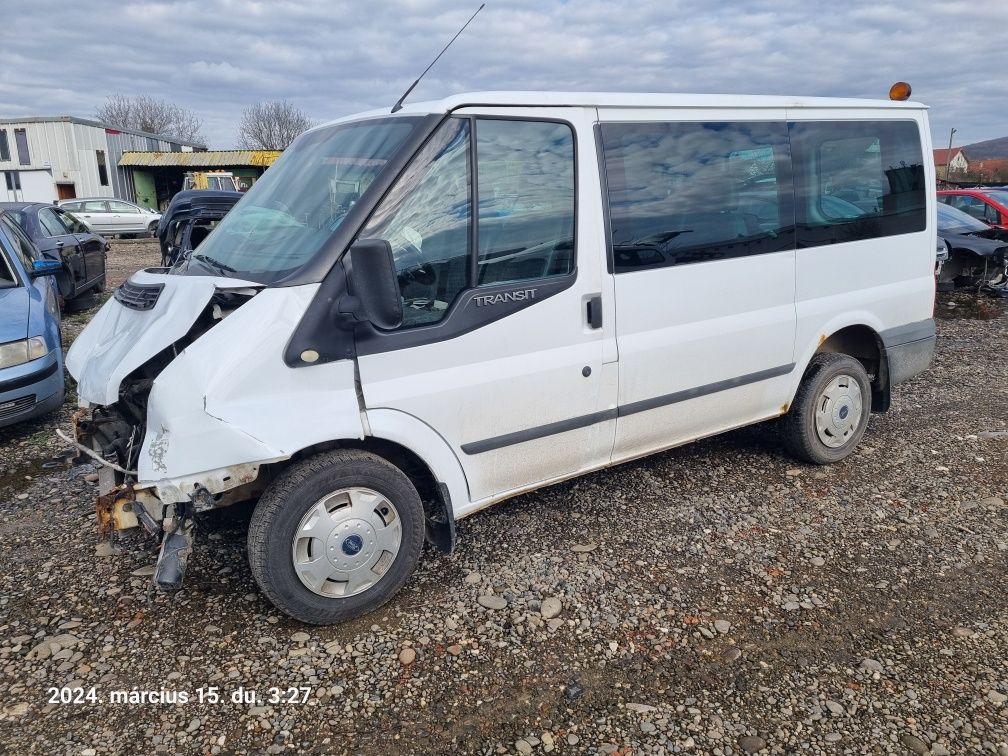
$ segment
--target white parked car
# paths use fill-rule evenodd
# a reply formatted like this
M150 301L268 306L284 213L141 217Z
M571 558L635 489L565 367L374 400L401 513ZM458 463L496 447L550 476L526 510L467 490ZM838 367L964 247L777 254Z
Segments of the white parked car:
M926 108L911 102L697 95L487 92L362 114L315 128L298 138L191 256L168 273L140 271L118 289L73 344L66 361L87 414L75 426L76 443L101 463L99 524L116 529L142 525L162 539L155 580L163 589L180 586L196 512L258 498L247 541L252 573L266 596L292 617L319 625L344 620L379 607L410 578L425 538L447 553L454 547L456 521L507 497L727 430L782 416L787 446L802 461L821 465L847 459L865 431L870 413L889 409L891 387L927 368L934 350L935 181Z
M74 213L77 217L82 219L97 233L107 236L117 234L155 235L161 214L127 201L113 198L80 198L60 201L59 205Z

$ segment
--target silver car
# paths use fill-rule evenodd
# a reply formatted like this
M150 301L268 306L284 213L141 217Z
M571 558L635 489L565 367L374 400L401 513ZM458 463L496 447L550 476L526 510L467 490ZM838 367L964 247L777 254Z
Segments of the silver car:
M83 220L97 233L107 236L115 234L124 234L155 235L161 215L131 202L113 198L78 198L61 201L59 205L74 213L74 215Z

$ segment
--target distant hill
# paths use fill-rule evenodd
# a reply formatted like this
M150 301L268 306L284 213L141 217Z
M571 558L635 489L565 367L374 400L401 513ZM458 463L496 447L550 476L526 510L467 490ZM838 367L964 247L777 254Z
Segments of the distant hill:
M960 148L965 154L969 161L1008 158L1008 136L979 142Z

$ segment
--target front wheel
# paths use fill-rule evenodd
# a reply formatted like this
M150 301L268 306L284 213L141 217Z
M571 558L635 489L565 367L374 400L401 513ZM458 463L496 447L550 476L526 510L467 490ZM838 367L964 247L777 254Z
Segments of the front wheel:
M274 605L297 620L323 626L345 621L379 608L407 581L418 561L424 538L424 513L417 491L403 472L379 456L359 450L339 450L318 455L290 467L267 490L255 508L249 527L248 556L254 579Z
M154 222L149 225L148 230L148 235L153 238L157 237L158 226L158 222Z
M870 380L864 367L858 360L843 354L826 353L817 355L812 359L788 413L784 419L784 435L786 443L792 455L801 460L816 464L827 464L840 461L851 453L865 432L871 407Z

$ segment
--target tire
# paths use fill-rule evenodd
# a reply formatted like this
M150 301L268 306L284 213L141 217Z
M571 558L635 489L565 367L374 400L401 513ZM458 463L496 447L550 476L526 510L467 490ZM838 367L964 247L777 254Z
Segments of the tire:
M91 289L79 292L76 292L72 298L65 299L63 310L64 314L73 314L81 312L88 309L94 305L96 294Z
M150 224L148 228L148 235L152 238L157 238L158 222L153 222L155 223Z
M103 274L93 286L92 289L94 293L99 294L105 291L107 283L107 274Z
M838 462L850 455L865 432L871 409L870 380L864 367L858 360L844 354L824 353L813 357L783 424L784 441L790 453L799 460L820 465ZM856 420L850 416L851 411L857 414Z
M312 457L289 468L269 486L253 511L248 534L248 557L252 573L261 590L278 609L307 624L326 625L343 622L379 608L391 598L413 573L424 542L425 523L422 503L415 488L403 472L380 456L358 450L337 450ZM382 549L382 543L391 544L396 521L399 533L398 550ZM311 588L301 575L330 575L314 584L318 590ZM332 575L349 576L346 581L332 581ZM336 568L348 566L350 571L337 573ZM322 510L335 507L327 516ZM386 525L383 518L393 518ZM313 532L320 537L305 536Z

